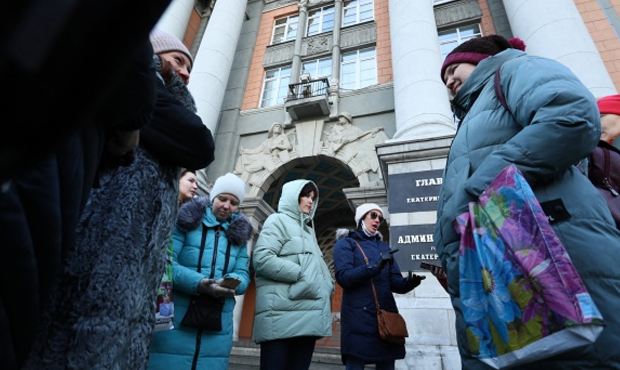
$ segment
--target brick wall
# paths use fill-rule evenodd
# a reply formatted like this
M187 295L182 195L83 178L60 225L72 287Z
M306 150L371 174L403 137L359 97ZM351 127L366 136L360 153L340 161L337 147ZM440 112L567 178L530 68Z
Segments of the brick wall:
M241 108L243 110L258 108L264 74L263 61L267 46L270 45L274 21L277 18L297 13L298 9L297 5L291 5L263 13L261 18L257 35L256 43L252 57L249 70L248 79L244 93L243 102ZM303 29L300 25L299 32Z
M620 41L611 24L597 0L576 0L574 1L589 32L596 45L608 72L611 77L616 89L620 91ZM615 7L616 13L620 13L620 0L610 0L611 4Z
M374 5L374 11L377 33L376 58L377 56L377 80L379 84L382 84L393 81L391 54L390 32L388 0L375 0Z
M497 32L493 23L492 17L487 0L479 0L479 5L481 9L482 13L481 24L482 35L484 36L494 34Z

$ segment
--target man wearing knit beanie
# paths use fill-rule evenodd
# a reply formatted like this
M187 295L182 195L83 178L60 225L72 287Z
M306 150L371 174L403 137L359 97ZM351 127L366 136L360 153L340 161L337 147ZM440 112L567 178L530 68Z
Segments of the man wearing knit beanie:
M150 40L155 54L159 55L162 65L161 67L164 80L168 81L169 74L174 71L183 81L187 85L189 81L189 77L193 63L193 59L187 47L179 39L172 35L161 30L155 29L150 36Z
M620 95L616 94L600 98L597 103L601 116L601 140L613 145L615 140L620 134Z

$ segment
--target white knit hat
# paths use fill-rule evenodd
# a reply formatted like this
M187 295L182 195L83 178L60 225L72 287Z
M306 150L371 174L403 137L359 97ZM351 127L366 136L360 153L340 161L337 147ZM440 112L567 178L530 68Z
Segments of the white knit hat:
M364 203L356 208L355 217L356 228L358 226L360 221L366 213L370 212L372 210L376 210L380 211L383 216L384 214L382 208L378 205L374 203Z
M245 184L243 180L237 176L231 173L228 173L224 175L217 178L210 192L210 199L212 203L214 199L218 194L224 193L228 193L233 195L238 198L239 202L243 201L245 194Z
M189 58L191 63L193 64L193 59L190 52L186 46L176 37L158 29L156 29L151 32L150 36L150 40L155 54L158 54L166 52L176 51L180 52L184 54Z

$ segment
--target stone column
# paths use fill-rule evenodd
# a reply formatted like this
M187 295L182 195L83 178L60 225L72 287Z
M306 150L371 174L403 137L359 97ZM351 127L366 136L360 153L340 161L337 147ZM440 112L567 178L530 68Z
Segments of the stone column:
M194 0L173 0L160 19L155 27L171 34L182 40L183 40L193 7L194 3Z
M215 6L199 48L195 56L193 68L190 79L189 88L194 97L199 115L215 137L219 115L239 37L245 16L247 0L221 0L216 2Z
M334 26L332 38L332 52L331 56L332 64L332 75L329 80L330 86L329 90L330 100L332 107L330 110L330 119L337 119L339 112L339 91L340 73L341 51L340 43L341 37L342 14L343 10L343 0L335 0L334 13L335 14L334 21Z
M334 12L335 16L334 23L333 35L332 54L332 80L339 84L341 53L340 41L341 39L341 30L342 18L343 4L342 0L335 0Z
M395 140L407 140L441 136L453 134L455 130L453 117L449 104L448 92L439 75L442 61L437 30L433 10L433 0L389 0L389 7L391 43L394 83L394 95L396 126Z
M301 57L302 41L305 33L307 17L307 7L306 2L302 2L299 4L298 27L297 32L295 40L293 57L292 61L290 82L291 84L299 82L299 78L301 71Z
M591 92L597 97L617 93L614 85L604 65L600 55L575 5L573 0L503 0L504 5L511 28L514 35L524 40L526 44L526 52L535 55L551 58L559 61L570 68Z

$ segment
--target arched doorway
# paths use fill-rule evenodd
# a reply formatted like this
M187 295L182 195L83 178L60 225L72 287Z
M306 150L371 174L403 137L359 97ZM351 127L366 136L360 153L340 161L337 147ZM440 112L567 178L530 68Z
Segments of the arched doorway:
M330 271L334 275L332 250L335 242L337 228L345 228L350 229L354 227L354 215L342 189L359 187L359 181L348 166L337 159L327 156L320 155L312 157L298 158L287 163L273 172L270 177L272 183L263 185L268 188L262 195L262 199L276 211L281 192L282 184L297 179L309 179L316 183L319 188L319 202L314 221L318 241ZM239 341L250 341L254 314L255 292L253 283L246 293L240 325L239 336ZM340 320L341 288L336 285L336 291L332 298L332 312L334 317L332 337L322 339L317 343L317 347L340 348Z

